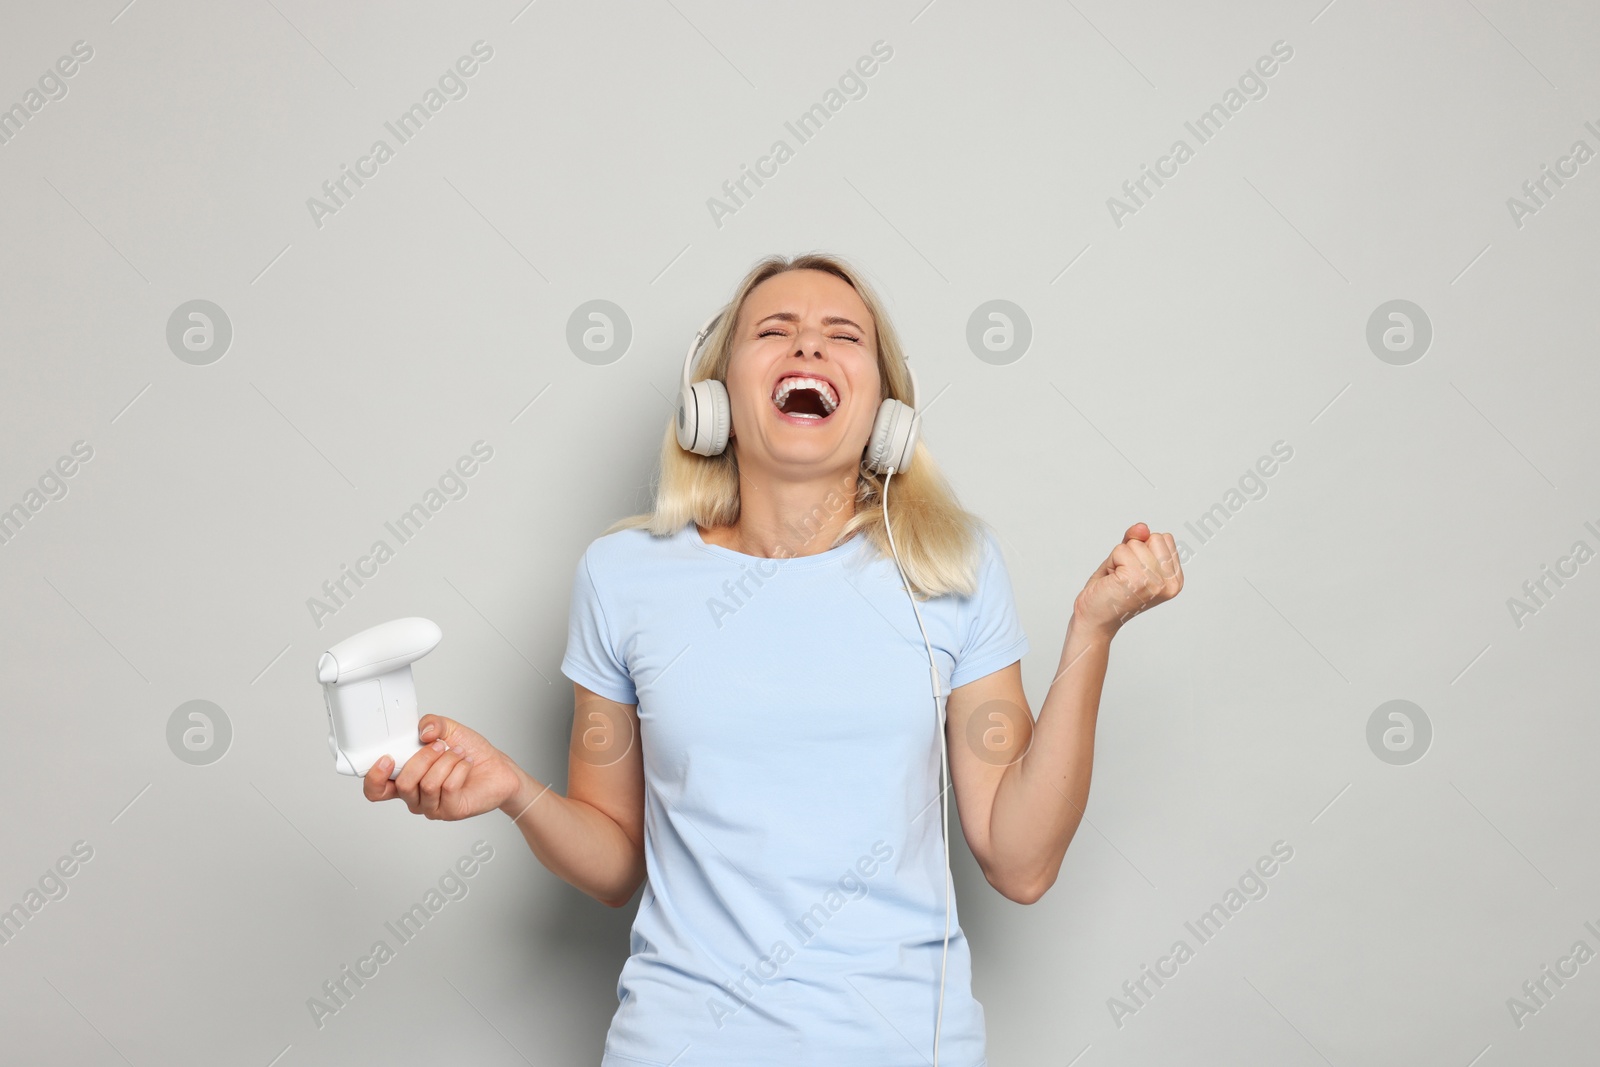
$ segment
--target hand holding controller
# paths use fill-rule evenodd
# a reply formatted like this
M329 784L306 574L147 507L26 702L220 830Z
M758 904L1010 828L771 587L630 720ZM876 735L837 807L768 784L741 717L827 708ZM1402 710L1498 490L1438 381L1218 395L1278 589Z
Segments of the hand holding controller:
M317 668L318 682L322 683L330 722L329 744L339 774L364 777L381 756L390 756L396 769L388 776L393 779L406 761L422 747L418 739L419 717L411 664L432 650L442 638L441 628L426 618L407 617L367 629L333 646L320 657Z
M424 746L400 767L399 775L392 774L388 756L377 760L364 778L364 794L370 802L401 798L410 811L434 820L460 820L483 814L498 808L516 820L532 805L530 801L517 799L519 792L537 785L509 758L478 733L451 719L430 713L421 718L419 736ZM543 793L532 793L536 800Z

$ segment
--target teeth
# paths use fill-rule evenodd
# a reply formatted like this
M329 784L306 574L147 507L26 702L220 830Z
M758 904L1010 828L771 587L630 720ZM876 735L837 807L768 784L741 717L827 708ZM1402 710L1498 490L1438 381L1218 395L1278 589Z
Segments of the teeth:
M781 409L791 393L798 388L810 388L816 391L821 397L828 414L837 409L839 401L833 389L824 380L803 376L788 377L779 382L773 396L773 403ZM820 418L824 416L799 416Z

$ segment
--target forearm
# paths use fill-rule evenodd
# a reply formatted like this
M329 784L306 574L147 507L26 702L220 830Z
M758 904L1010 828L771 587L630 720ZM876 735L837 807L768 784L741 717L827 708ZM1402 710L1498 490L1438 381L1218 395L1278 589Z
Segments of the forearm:
M1025 899L1038 899L1054 882L1068 847L1082 818L1089 794L1098 708L1108 663L1111 633L1082 624L1075 613L1071 618L1053 683L1043 702L1027 752L1007 768L995 794L989 829L995 861L990 881L1017 887Z
M500 808L515 822L536 858L549 870L593 898L616 908L625 904L644 877L643 854L611 817L592 805L563 796L518 768L521 786Z

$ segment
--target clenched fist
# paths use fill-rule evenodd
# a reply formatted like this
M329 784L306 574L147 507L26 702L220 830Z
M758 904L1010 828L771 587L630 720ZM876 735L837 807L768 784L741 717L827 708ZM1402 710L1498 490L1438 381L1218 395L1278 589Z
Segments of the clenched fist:
M1142 522L1129 527L1123 540L1091 577L1074 602L1074 614L1081 622L1109 636L1114 635L1127 620L1150 607L1172 599L1183 587L1183 577L1173 536L1169 533L1155 534Z

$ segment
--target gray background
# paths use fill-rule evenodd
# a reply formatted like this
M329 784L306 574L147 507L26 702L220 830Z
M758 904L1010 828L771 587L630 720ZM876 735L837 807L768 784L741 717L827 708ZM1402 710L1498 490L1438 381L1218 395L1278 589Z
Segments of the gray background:
M448 825L368 802L331 766L314 661L336 639L402 614L434 618L445 640L416 670L425 706L476 726L536 776L564 788L572 687L558 672L574 562L610 520L643 507L686 340L761 254L824 249L848 256L880 286L932 401L924 437L965 503L999 528L1033 650L1023 671L1036 712L1055 666L1073 595L1133 521L1175 532L1190 548L1185 592L1118 636L1102 705L1091 805L1054 888L1028 908L996 895L960 843L953 862L994 1064L1571 1064L1600 1037L1600 962L1590 962L1520 1028L1505 1002L1599 924L1594 643L1600 563L1590 562L1519 628L1506 602L1600 523L1594 443L1597 160L1518 227L1505 202L1600 122L1600 14L1578 1L972 4L492 3L405 5L115 0L16 7L0 40L0 105L16 102L79 39L95 54L0 152L1 507L12 507L80 439L94 454L0 551L7 739L0 905L16 903L80 839L94 854L0 954L6 1062L94 1064L592 1063L598 1059L635 906L609 911L542 869L503 814ZM480 839L495 849L469 888L319 1030L305 1004ZM480 439L494 459L320 629L305 604ZM306 204L480 38L494 56L337 214L315 225ZM1294 57L1134 215L1114 225L1105 201L1158 156L1279 39ZM1280 839L1295 855L1137 1014L1115 1024L1108 1003ZM1425 757L1396 767L1368 749L1368 717L1391 698L1415 701L1434 727ZM1423 358L1392 366L1367 346L1368 316L1394 298L1423 307L1435 334ZM215 301L234 329L222 359L192 366L166 344L168 317L190 299ZM233 733L222 759L190 766L167 745L173 709L198 698L222 707ZM633 340L610 364L580 361L565 342L570 314L596 298L625 309ZM1011 363L980 361L965 342L969 316L993 298L1024 309L1034 338ZM784 130L880 39L894 54L806 145ZM1186 529L1281 439L1294 454L1204 546ZM705 203L781 136L796 156L719 227Z

